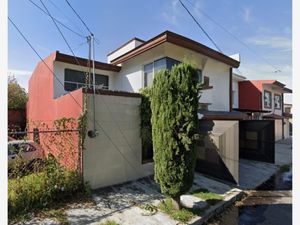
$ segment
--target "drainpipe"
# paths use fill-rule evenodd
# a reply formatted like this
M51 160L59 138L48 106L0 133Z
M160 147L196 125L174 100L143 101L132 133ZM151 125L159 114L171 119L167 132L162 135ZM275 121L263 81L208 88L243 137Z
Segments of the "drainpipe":
M88 131L88 136L91 138L95 138L99 133L96 128L96 120L95 103L95 96L96 92L95 81L95 57L94 40L94 36L95 35L91 34L91 39L92 45L91 43L92 57L92 64L93 82L93 130Z

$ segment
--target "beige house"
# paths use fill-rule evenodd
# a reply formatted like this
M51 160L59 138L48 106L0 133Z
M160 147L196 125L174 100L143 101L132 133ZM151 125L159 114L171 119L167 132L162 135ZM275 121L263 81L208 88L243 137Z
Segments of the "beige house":
M174 65L181 62L193 63L198 69L198 78L204 85L199 104L199 118L202 125L199 131L206 134L206 140L198 145L198 161L207 163L204 168L201 163L197 165L197 171L204 172L238 183L239 135L238 124L243 115L232 111L233 102L232 93L232 69L238 67L240 62L191 39L169 31L166 31L146 41L134 38L107 55L107 63L95 62L95 82L96 94L90 89L87 93L82 89L88 69L88 59L78 58L81 65L71 56L57 52L44 59L51 67L56 75L55 79L42 63L39 63L31 79L29 87L29 117L33 120L50 120L64 116L78 117L83 111L75 104L82 104L84 94L87 94L88 131L97 130L97 134L93 137L88 135L84 142L84 150L82 154L82 167L84 179L95 189L132 180L153 174L153 159L145 159L140 136L140 121L139 106L142 99L138 93L141 88L151 86L156 71L163 69L170 69ZM73 100L68 94L73 95ZM46 113L34 113L38 111ZM77 102L73 103L75 97Z

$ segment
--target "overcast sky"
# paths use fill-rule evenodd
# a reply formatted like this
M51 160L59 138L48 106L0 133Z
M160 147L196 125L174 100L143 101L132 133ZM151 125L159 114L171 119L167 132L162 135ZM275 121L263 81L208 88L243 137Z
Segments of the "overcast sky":
M292 38L291 21L292 11L291 1L273 0L182 0L224 53L228 55L240 53L241 57L241 64L239 71L249 79L276 79L292 88ZM147 40L166 30L172 31L193 39L210 47L216 48L201 31L180 4L178 0L154 0L148 1L134 0L126 1L122 0L98 1L87 0L83 1L77 0L68 0L77 11L99 40L99 44L96 45L96 59L105 62L107 53L113 50L131 38L136 37ZM28 0L9 0L9 16L29 39L38 52L44 57L57 50L71 54L52 21L51 18L41 12ZM29 78L39 59L9 23L9 30L8 62L9 74L14 74L22 86L27 89ZM43 0L54 17L84 36L88 33L64 0ZM76 54L82 57L88 57L88 48L85 39L76 35L62 27L63 32ZM249 47L246 47L240 43L209 19L208 16L237 37ZM37 0L31 0L42 8L41 2ZM291 96L286 96L286 102L291 102ZM278 69L282 72L274 72Z

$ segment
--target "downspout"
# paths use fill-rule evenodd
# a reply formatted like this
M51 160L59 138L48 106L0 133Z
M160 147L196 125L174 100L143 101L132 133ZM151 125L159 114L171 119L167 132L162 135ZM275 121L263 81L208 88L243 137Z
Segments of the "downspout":
M91 46L93 60L92 58L92 64L93 82L93 130L89 130L88 132L88 136L91 138L95 138L99 133L96 128L96 120L95 103L95 96L96 92L95 81L95 57L94 40L94 36L92 33L90 37L91 38L91 42L92 42L90 46Z

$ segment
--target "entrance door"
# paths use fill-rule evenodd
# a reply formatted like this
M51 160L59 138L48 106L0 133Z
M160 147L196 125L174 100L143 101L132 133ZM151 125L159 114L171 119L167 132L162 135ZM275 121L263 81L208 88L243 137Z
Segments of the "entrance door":
M242 158L249 159L266 162L273 163L275 162L275 127L274 120L244 120L239 122L239 157Z

